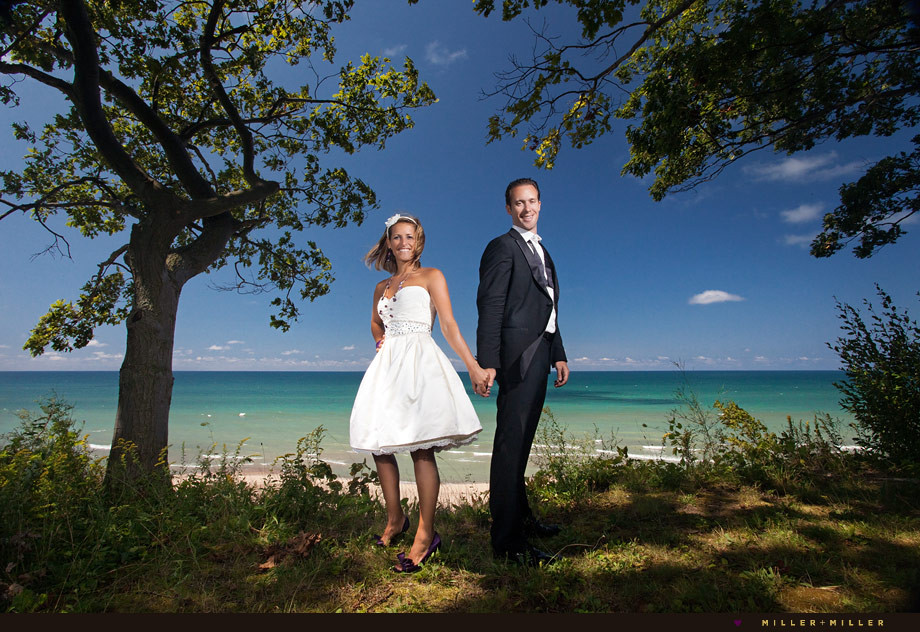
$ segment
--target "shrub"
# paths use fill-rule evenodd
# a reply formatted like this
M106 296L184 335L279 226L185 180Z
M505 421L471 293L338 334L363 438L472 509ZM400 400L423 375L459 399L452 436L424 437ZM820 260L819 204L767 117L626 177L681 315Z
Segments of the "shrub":
M53 397L40 404L42 414L32 417L26 412L20 413L20 428L5 436L0 452L0 591L7 600L6 609L19 612L39 609L48 598L47 586L67 584L75 591L84 586L83 566L73 564L74 557L96 548L91 516L98 514L100 492L104 470L99 461L92 458L85 437L81 437L70 406Z
M276 464L280 466L280 480L272 482L264 487L260 500L269 524L278 521L302 528L311 528L321 522L341 530L350 532L363 529L363 518L380 510L380 506L370 495L370 485L378 483L377 474L364 463L352 465L349 480L345 484L337 478L328 464L320 459L322 453L321 442L326 431L321 425L309 435L298 440L295 452L278 457Z
M813 422L794 422L787 416L787 426L779 435L769 431L764 424L734 402L716 401L711 410L704 408L691 389L682 386L676 394L681 406L672 411L668 419L668 431L662 436L662 448L668 447L680 459L677 464L658 465L669 488L687 482L699 484L715 480L734 480L739 482L760 484L779 489L812 484L826 474L844 470L844 456L841 450L842 441L837 422L828 415L816 415Z
M319 460L322 427L298 442L296 453L281 458L281 481L276 485L259 489L243 480L241 466L249 459L241 456L242 441L234 452L212 456L215 446L198 457L196 467L188 468L174 485L165 485L162 471L137 479L114 495L105 492L103 461L93 458L68 405L52 398L41 405L41 415L20 414L21 426L0 441L0 611L23 612L100 611L125 594L128 608L138 585L175 587L195 576L206 576L229 557L255 561L262 550L304 530L347 534L366 529L366 519L381 508L368 493L375 474L364 464L353 465L351 480L338 481L327 464ZM136 458L129 449L123 458Z
M600 438L596 426L593 434L579 439L567 436L565 427L559 424L550 408L544 407L534 446L534 459L540 470L532 477L532 486L535 493L544 500L551 500L568 504L581 500L594 491L606 489L615 481L617 467L625 462L628 457L626 449L618 446L614 436L608 440Z
M845 380L834 385L843 393L840 405L856 418L857 443L871 454L887 459L897 465L906 465L915 468L920 464L920 328L915 320L911 320L906 311L901 314L893 304L891 297L876 285L883 312L878 315L867 300L863 300L869 315L868 323L853 306L836 302L845 335L837 339L837 345L827 344L840 356L846 376Z
M794 422L787 415L787 427L778 435L767 430L764 424L734 402L723 403L718 401L713 406L720 411L719 420L726 430L722 435L725 441L717 457L728 473L743 482L760 484L785 491L792 487L811 486L831 474L844 472L846 468L845 454L841 450L842 440L838 430L838 423L829 415L815 415L813 422Z

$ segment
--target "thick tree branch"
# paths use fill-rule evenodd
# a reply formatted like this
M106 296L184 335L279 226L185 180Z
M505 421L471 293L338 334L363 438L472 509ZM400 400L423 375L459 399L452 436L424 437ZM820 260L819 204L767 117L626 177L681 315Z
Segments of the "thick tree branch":
M190 279L206 270L225 252L227 244L236 231L238 224L229 212L224 212L217 216L205 219L203 230L191 243L171 251L166 260L166 266L178 283L183 284Z
M239 113L218 77L211 56L211 49L215 41L214 34L225 3L221 0L216 0L212 6L201 39L201 46L200 59L205 77L223 109L227 114L239 136L243 152L243 176L249 184L254 186L260 183L261 179L256 175L254 168L255 155L253 139L250 131L243 121Z
M197 170L181 138L173 132L148 104L138 96L136 92L122 82L117 80L108 71L103 71L100 76L101 82L108 92L137 117L138 121L150 130L161 146L176 175L192 198L211 198L215 193L208 182Z
M0 71L4 74L22 74L38 81L43 84L58 90L70 99L74 96L74 85L40 70L24 64L18 63L8 63L0 60Z
M74 89L73 100L87 131L101 154L112 168L141 200L150 208L175 207L180 200L137 165L118 140L105 115L101 100L99 60L94 41L95 33L82 0L74 0L61 3L60 14L66 25L66 35L71 44L74 56Z
M196 218L203 218L214 217L237 208L260 202L280 189L280 185L276 182L268 181L262 181L256 183L248 189L233 191L208 200L197 200L183 205L189 214Z
M172 131L157 113L155 109L149 105L131 88L116 78L109 71L99 68L99 85L118 102L136 116L137 120L150 130L161 146L176 175L188 193L193 198L206 198L213 197L215 193L208 182L199 173L186 150L183 139ZM62 47L43 45L41 47L66 63L75 64L74 54Z

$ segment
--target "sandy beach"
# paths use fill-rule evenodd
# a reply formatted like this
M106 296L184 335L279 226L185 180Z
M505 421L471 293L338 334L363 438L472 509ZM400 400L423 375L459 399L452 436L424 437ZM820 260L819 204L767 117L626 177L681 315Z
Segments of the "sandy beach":
M459 504L466 504L480 499L487 501L489 484L484 482L446 483L441 483L439 495L439 506L448 507ZM272 471L268 470L261 470L257 471L247 470L240 475L242 479L251 484L258 486L266 484ZM415 483L411 481L400 482L401 497L407 499L410 504L417 502L417 491ZM380 498L379 488L372 488L372 493ZM343 483L347 483L348 479L340 478ZM274 472L274 480L277 481L278 475ZM178 480L181 476L175 476L174 479Z

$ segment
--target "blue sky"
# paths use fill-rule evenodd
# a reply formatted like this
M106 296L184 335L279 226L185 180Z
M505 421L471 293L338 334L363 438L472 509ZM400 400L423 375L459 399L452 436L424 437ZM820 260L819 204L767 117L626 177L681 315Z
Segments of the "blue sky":
M174 361L175 370L364 370L375 352L370 332L371 295L380 274L364 267L360 259L381 235L385 218L400 210L420 216L428 239L423 264L440 268L448 280L455 315L468 342L475 350L475 299L479 259L486 242L511 227L503 206L503 189L510 179L528 175L540 181L543 201L539 230L558 267L561 294L559 322L573 370L668 370L680 361L687 369L836 369L840 362L826 344L840 334L834 298L854 304L875 296L876 281L917 318L920 269L920 221L907 226L909 235L868 260L857 260L848 251L820 261L808 255L808 242L819 231L822 214L835 208L839 184L855 179L865 166L890 153L892 139L859 139L843 143L829 142L793 157L765 152L751 154L710 183L655 203L647 193L648 182L618 175L629 151L620 130L581 150L564 148L553 171L538 171L516 139L485 145L487 119L503 102L480 95L494 86L493 72L507 68L509 54L526 55L534 45L528 25L478 17L467 2L426 2L410 7L403 2L358 2L351 22L336 30L339 65L364 53L412 58L439 98L438 104L414 114L417 127L391 140L385 150L362 153L340 162L376 189L381 206L360 226L306 232L302 239L315 239L332 260L336 279L330 294L303 306L303 318L286 334L268 327L269 296L236 295L212 289L225 275L200 276L186 284L179 309ZM34 360L21 348L31 328L55 299L73 299L98 262L121 244L117 238L87 241L70 232L73 260L32 255L47 246L48 234L26 217L12 216L0 222L0 370L118 370L124 349L124 326L101 328L88 348L67 354L49 352ZM0 168L14 168L26 148L10 139L9 121L37 121L59 103L55 94L20 83L24 107L0 110ZM565 10L542 11L550 30L572 40L576 32ZM454 355L436 332L437 339L450 356Z

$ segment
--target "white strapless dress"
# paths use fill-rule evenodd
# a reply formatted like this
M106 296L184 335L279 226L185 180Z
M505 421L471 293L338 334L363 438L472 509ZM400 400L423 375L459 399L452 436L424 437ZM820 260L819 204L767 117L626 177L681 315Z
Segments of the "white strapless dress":
M434 311L428 291L419 285L400 288L392 298L381 297L377 308L385 327L385 340L363 377L354 404L350 420L350 444L355 451L381 455L432 448L438 451L470 443L483 428L459 376L449 360L430 335Z

